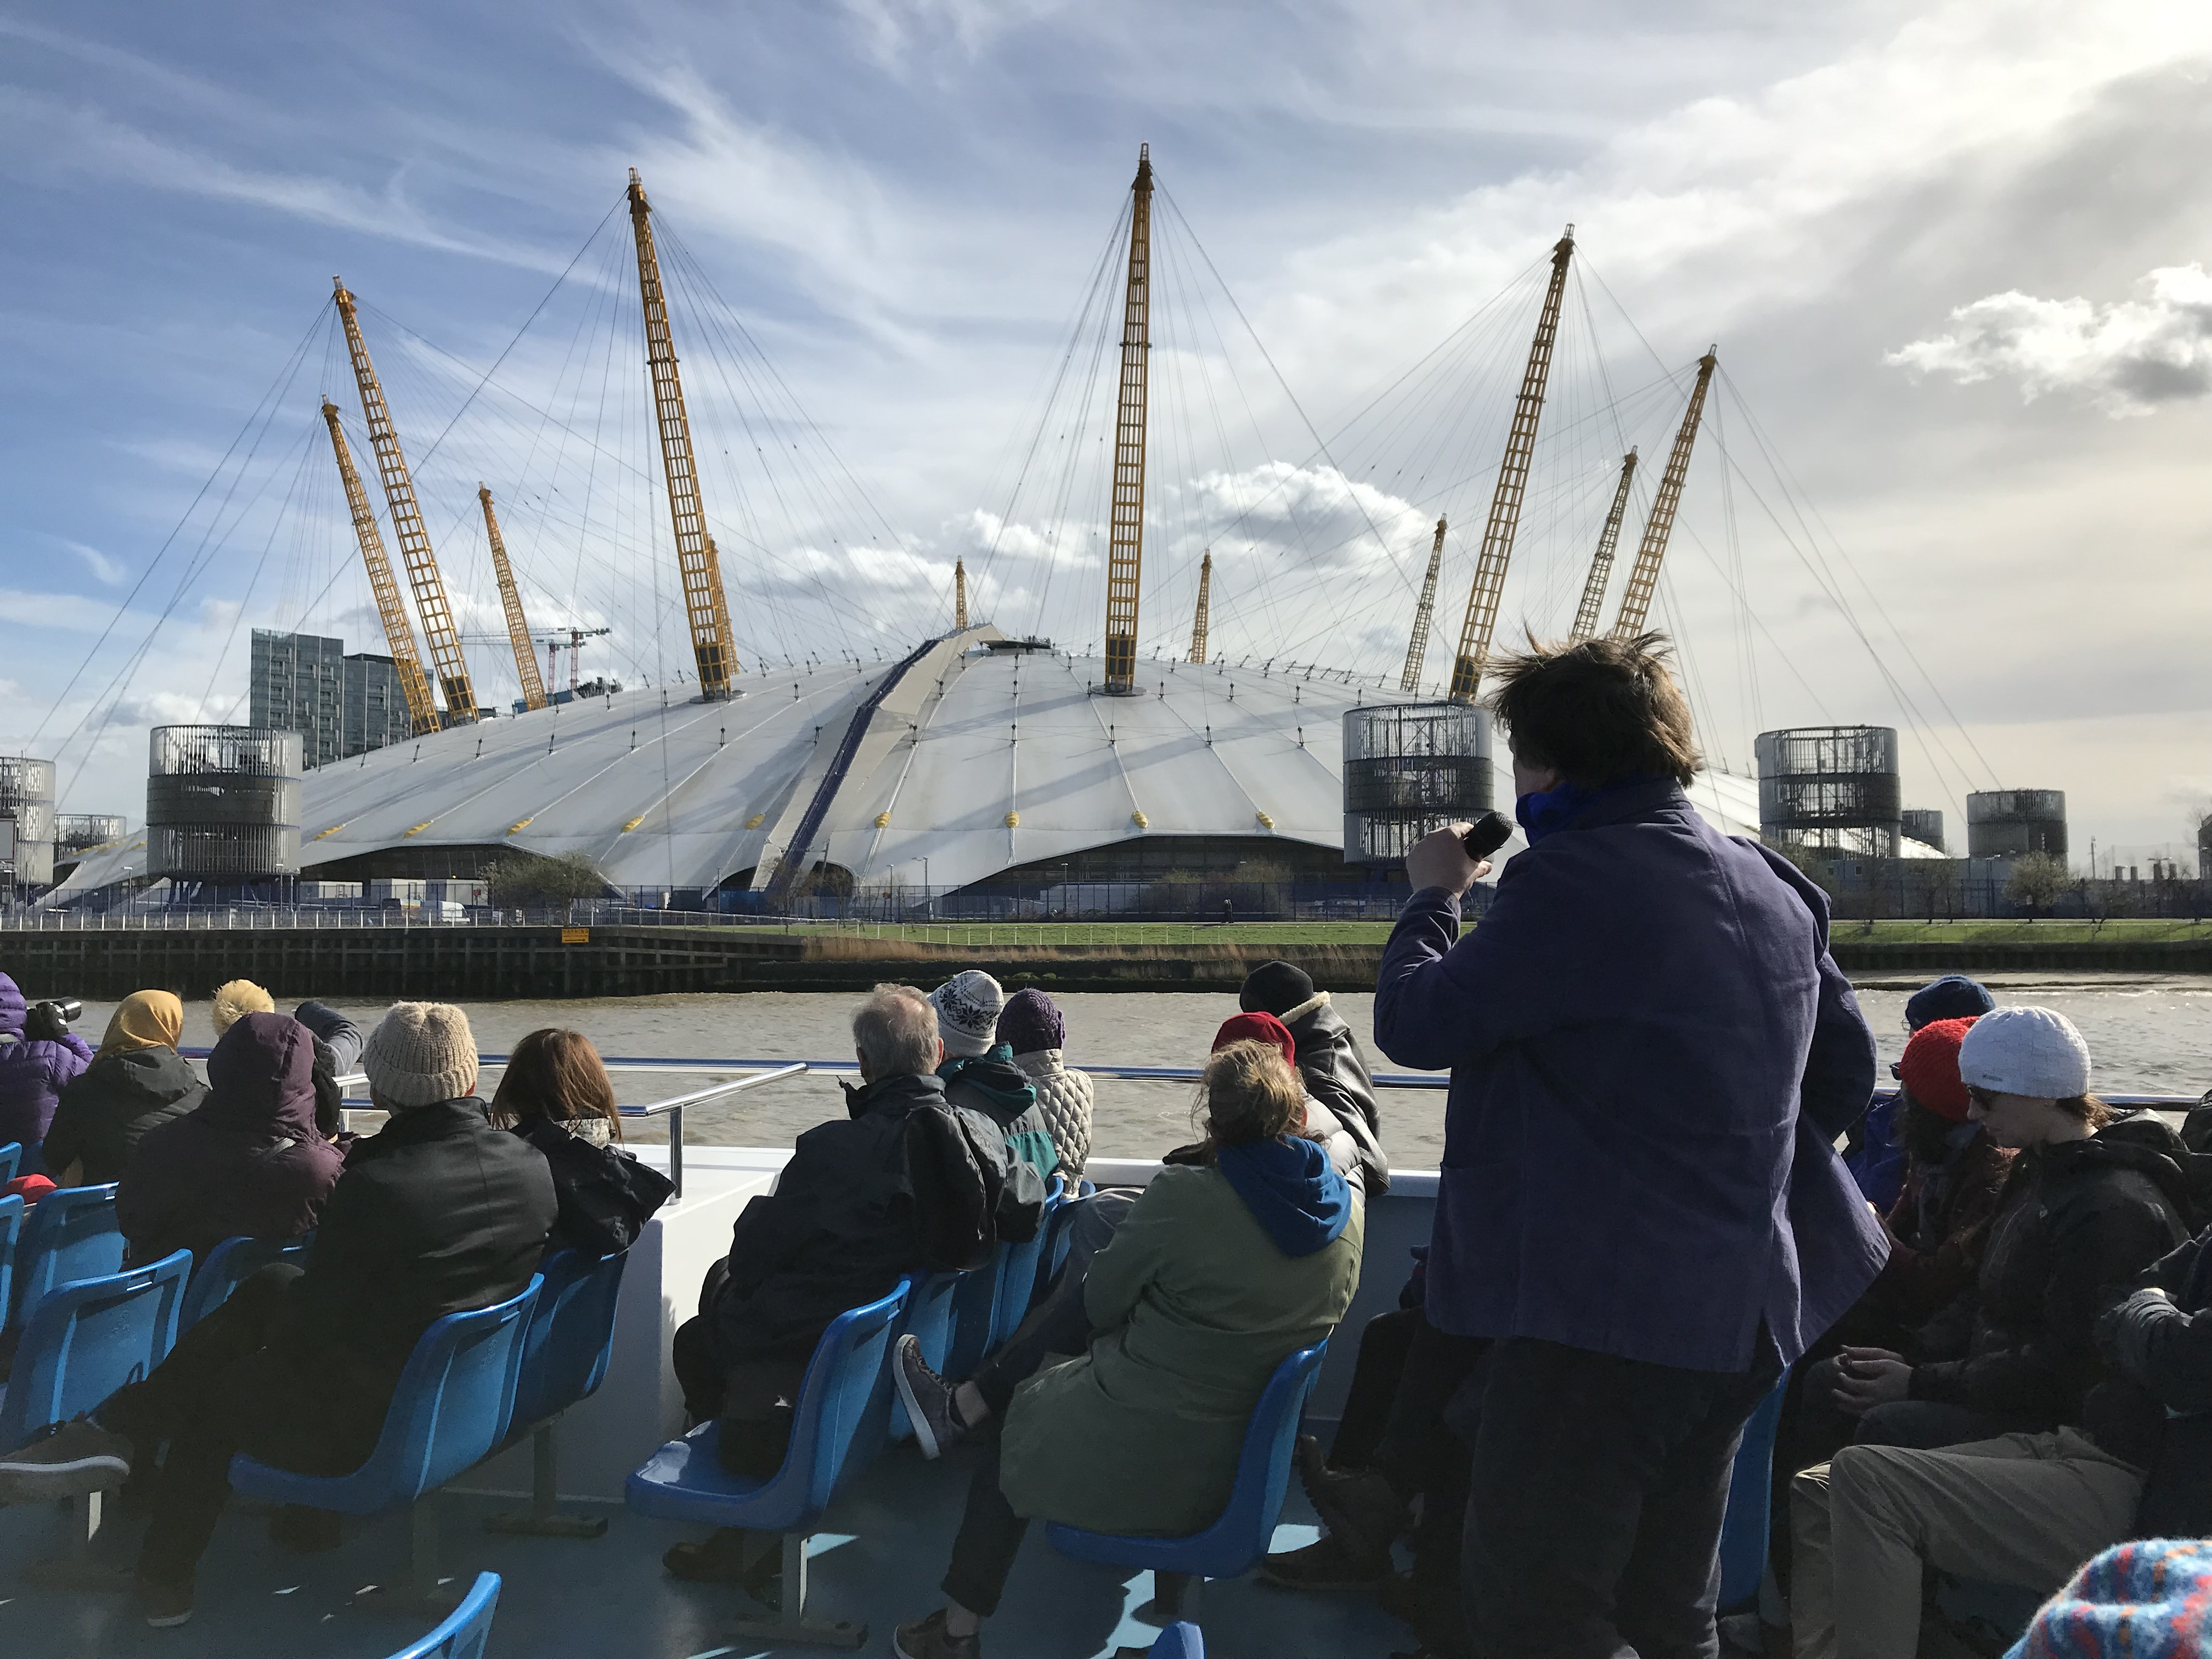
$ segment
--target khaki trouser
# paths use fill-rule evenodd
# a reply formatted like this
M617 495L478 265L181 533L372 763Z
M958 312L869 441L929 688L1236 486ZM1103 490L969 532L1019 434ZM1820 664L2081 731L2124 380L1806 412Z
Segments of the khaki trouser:
M2054 1592L2087 1558L2131 1534L2144 1482L2142 1472L2110 1455L2072 1428L2046 1433L2015 1434L1934 1451L1876 1446L1846 1447L1830 1464L1806 1470L1792 1481L1791 1520L1795 1545L1790 1603L1796 1659L1915 1659L1920 1623L1923 1562L1962 1577Z

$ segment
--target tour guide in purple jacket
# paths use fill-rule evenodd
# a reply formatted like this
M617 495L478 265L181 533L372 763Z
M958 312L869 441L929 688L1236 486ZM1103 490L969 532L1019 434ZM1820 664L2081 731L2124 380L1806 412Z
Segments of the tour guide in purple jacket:
M1452 1415L1468 1433L1474 1462L1462 1577L1475 1651L1489 1656L1711 1656L1717 1544L1734 1451L1745 1419L1775 1379L1876 1277L1887 1246L1831 1144L1867 1108L1875 1073L1874 1039L1828 951L1824 896L1783 859L1701 820L1682 790L1698 766L1686 707L1666 669L1659 635L1535 652L1506 663L1496 712L1513 739L1517 814L1532 845L1509 863L1481 923L1461 939L1459 896L1479 872L1449 830L1428 837L1407 860L1415 888L1382 957L1375 1016L1376 1044L1401 1065L1452 1070L1425 1315L1441 1331L1492 1340Z

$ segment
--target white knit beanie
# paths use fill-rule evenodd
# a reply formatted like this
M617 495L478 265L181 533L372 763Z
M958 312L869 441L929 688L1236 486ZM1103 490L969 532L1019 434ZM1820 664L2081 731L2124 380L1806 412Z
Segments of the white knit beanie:
M1996 1092L2049 1099L2071 1099L2088 1094L2092 1079L2091 1056L2086 1042L2072 1023L2059 1012L2038 1006L2005 1006L1979 1017L1966 1034L1958 1054L1961 1078L1967 1085Z
M371 1033L361 1054L361 1064L375 1097L388 1105L402 1109L425 1106L471 1095L477 1085L479 1067L477 1048L465 1012L456 1006L424 1002L400 1002L392 1006Z
M996 1025L1006 1000L1000 984L988 973L973 969L962 971L929 994L928 1000L936 1011L940 1035L948 1057L978 1057L987 1053L996 1041Z

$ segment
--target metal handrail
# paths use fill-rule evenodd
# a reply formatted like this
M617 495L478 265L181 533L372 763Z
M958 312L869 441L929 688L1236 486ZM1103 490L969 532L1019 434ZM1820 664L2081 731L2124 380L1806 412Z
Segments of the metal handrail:
M675 1201L680 1202L684 1195L684 1157L683 1115L686 1106L701 1105L765 1083L804 1073L810 1069L810 1061L788 1062L776 1068L725 1082L667 1100L641 1106L617 1108L623 1117L666 1115L669 1120L669 1172Z

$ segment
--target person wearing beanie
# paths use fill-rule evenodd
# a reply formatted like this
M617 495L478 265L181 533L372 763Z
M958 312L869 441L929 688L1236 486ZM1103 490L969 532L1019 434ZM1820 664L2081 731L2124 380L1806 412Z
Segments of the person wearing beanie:
M1965 975L1949 974L1936 978L1911 994L1907 1000L1904 1014L1909 1031L1914 1031L1939 1020L1972 1019L1990 1012L1997 1006L1988 988Z
M250 1013L274 1012L275 1004L270 993L255 982L241 978L228 981L217 988L210 1002L210 1020L218 1038L242 1018Z
M939 1032L949 1058L974 1058L984 1054L999 1042L995 1028L1006 1000L1000 983L988 973L970 969L954 975L929 994L928 1000L938 1018Z
M1239 991L1239 1007L1246 1013L1265 1013L1279 1020L1291 1034L1296 1048L1295 1063L1309 1100L1327 1109L1358 1152L1355 1177L1370 1200L1388 1193L1389 1164L1382 1144L1378 1099L1369 1066L1354 1032L1332 1006L1328 992L1316 990L1310 975L1294 964L1279 960L1265 963L1249 975Z
M1896 1203L1906 1176L1906 1161L1895 1121L1899 1102L1895 1097L1874 1101L1861 1122L1852 1128L1844 1158L1862 1195L1879 1211L1887 1212ZM1963 975L1953 974L1938 977L1911 994L1905 1005L1905 1019L1909 1032L1916 1032L1933 1022L1978 1017L1995 1008L1995 1000L1985 987ZM1901 1075L1899 1065L1891 1066L1893 1078Z
M1066 1021L1060 1008L1045 992L1030 987L1008 997L995 1027L997 1044L1007 1049L1012 1064L1032 1085L1071 1197L1082 1179L1090 1151L1094 1098L1091 1080L1086 1073L1069 1069L1065 1063Z
M465 1014L442 1004L399 1004L385 1018L363 1053L374 1097L393 1115L379 1134L354 1142L319 1215L304 1263L275 1262L252 1277L153 1369L54 1434L0 1458L0 1504L74 1497L113 1487L167 1443L135 1571L140 1607L149 1625L172 1627L191 1617L196 1568L229 1497L229 1460L240 1451L294 1473L332 1476L356 1469L374 1449L399 1378L422 1334L441 1316L505 1303L529 1285L558 1211L546 1159L526 1140L494 1128L471 1097L477 1061ZM337 1154L315 1133L312 1035L295 1019L256 1012L236 1019L210 1059L210 1098L200 1109L142 1140L131 1171L177 1162L166 1141L219 1129L243 1136L252 1114L281 1114L286 1145L271 1144L270 1162L280 1166L308 1152L336 1167ZM270 1528L300 1548L335 1546L334 1516L301 1518L285 1511ZM271 1218L270 1237L297 1221Z
M1896 1348L1844 1346L1836 1398L1862 1419L1856 1443L1792 1481L1790 1509L1795 1560L1790 1602L1799 1655L1908 1653L1918 1615L1921 1565L2050 1591L2085 1554L2131 1530L2146 1474L2160 1455L2166 1409L2197 1410L2212 1396L2212 1327L2179 1374L2154 1342L2136 1352L2100 1324L2100 1316L2142 1275L2197 1314L2212 1297L2186 1255L2191 1197L2179 1135L2153 1113L2120 1115L2089 1093L2093 1073L2087 1046L2064 1015L2041 1007L2002 1007L1974 1021L1959 1039L1958 1063L1968 1121L1997 1146L2015 1150L1971 1292Z
M1059 1167L1060 1157L1034 1082L1014 1062L1010 1047L997 1036L997 1026L1006 1000L999 981L986 972L965 969L930 993L927 1000L936 1015L945 1056L938 1070L951 1103L985 1114L1001 1127L1009 1154L1034 1166L1048 1182Z

